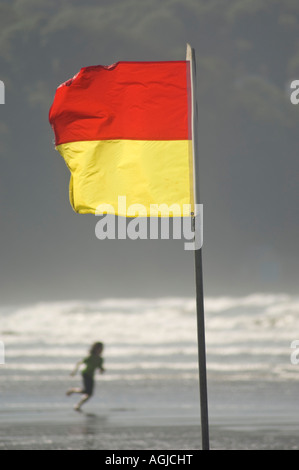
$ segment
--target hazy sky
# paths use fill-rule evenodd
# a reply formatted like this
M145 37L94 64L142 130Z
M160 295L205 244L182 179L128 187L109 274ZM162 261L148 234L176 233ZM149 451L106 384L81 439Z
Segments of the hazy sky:
M209 295L230 295L257 292L297 292L299 223L298 218L298 142L299 107L291 104L288 93L289 81L299 78L299 11L296 1L261 1L149 0L85 0L0 0L0 79L5 82L6 102L0 108L0 162L1 278L0 282L1 304L66 299L95 299L110 296L151 296L195 295L193 253L184 251L183 241L136 241L98 240L95 235L96 216L73 213L68 198L69 173L62 158L54 149L53 134L48 121L48 114L57 86L77 73L82 66L113 63L119 60L184 60L187 41L196 49L198 87L201 197L204 208L204 237L203 256L205 293Z

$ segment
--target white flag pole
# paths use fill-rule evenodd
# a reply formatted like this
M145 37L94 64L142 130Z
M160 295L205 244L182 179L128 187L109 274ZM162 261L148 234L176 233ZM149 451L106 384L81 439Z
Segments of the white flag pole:
M201 424L202 446L202 450L209 450L209 430L208 407L207 379L206 366L205 322L204 319L204 304L203 281L202 256L202 240L199 240L199 249L195 240L195 271L196 293L197 327L198 349L199 373L200 404L201 414ZM194 221L195 239L200 234L195 232L198 230L195 218L201 216L196 213L197 208L200 203L199 192L198 163L198 119L196 93L196 69L195 50L187 43L187 49L186 60L190 62L190 66L192 115L192 119L191 123L192 127L193 167L194 192L195 208Z

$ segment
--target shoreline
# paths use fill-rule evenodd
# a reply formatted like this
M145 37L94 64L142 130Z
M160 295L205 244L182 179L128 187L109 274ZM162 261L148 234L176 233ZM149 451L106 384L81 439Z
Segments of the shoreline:
M0 450L113 450L117 451L128 450L190 450L199 451L201 447L200 425L198 419L190 414L184 417L175 415L174 410L168 410L154 416L144 410L124 409L94 410L91 406L88 410L78 413L71 409L53 410L39 408L35 411L31 410L17 409L1 412ZM229 416L224 414L210 419L210 436L211 450L299 450L298 438L299 426L296 416L276 415L253 415L249 417L241 416Z

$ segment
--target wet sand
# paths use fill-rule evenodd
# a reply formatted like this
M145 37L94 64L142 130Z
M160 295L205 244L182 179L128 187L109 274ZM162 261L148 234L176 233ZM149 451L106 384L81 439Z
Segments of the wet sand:
M199 451L201 447L200 425L197 417L192 417L190 412L186 417L175 415L175 410L169 410L164 414L160 412L160 416L146 413L136 409L121 409L99 410L95 413L91 412L77 413L73 410L49 409L40 408L35 411L15 410L1 413L0 450L113 450L117 451L128 450L186 450ZM296 418L277 416L253 416L249 419L227 416L210 420L210 440L211 450L299 450L299 426Z

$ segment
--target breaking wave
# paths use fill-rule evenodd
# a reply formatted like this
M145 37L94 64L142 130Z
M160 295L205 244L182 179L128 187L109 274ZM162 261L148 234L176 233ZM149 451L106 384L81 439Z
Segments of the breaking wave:
M0 339L5 345L5 366L1 366L1 380L9 376L11 380L28 379L37 375L45 380L54 376L59 380L66 376L74 363L84 355L93 341L102 340L105 344L105 360L107 372L103 380L140 380L160 377L196 379L198 375L197 354L197 329L195 300L188 298L174 298L136 299L104 299L96 302L74 301L37 303L29 306L1 309ZM299 319L299 298L285 294L269 294L257 293L241 297L206 297L205 302L205 311L208 377L215 380L248 380L261 377L265 380L297 380L298 366L291 363L291 343L299 337L296 327Z

